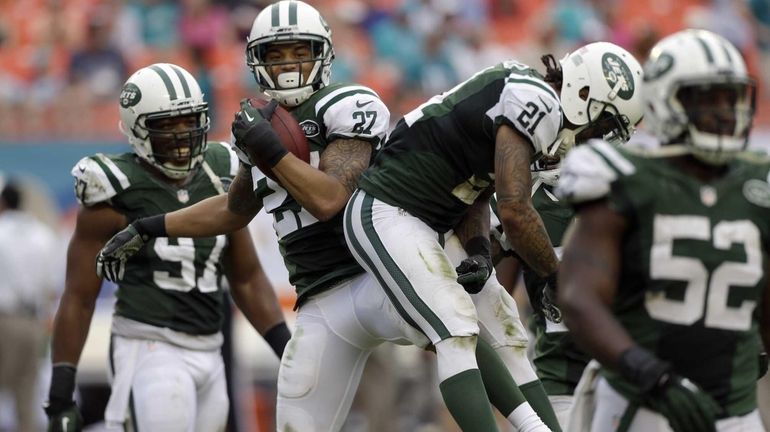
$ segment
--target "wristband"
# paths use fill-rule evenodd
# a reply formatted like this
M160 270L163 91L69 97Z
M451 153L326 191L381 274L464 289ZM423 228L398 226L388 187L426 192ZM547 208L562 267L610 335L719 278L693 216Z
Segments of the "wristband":
M643 393L648 393L656 389L664 388L671 376L670 370L671 368L670 364L661 360L647 350L637 345L626 350L621 354L618 364L619 371L623 377L639 387Z
M70 363L58 363L53 365L52 372L51 383L49 391L49 396L48 405L53 412L58 412L68 407L72 403L75 386L76 368Z
M476 236L467 241L465 245L465 250L469 256L476 255L481 255L485 257L491 257L491 244L489 238L484 236Z
M280 358L282 357L285 347L291 338L291 333L285 322L280 322L265 332L263 338L278 356Z
M154 238L161 237L167 237L165 221L165 214L161 214L153 216L137 219L132 223L140 235Z

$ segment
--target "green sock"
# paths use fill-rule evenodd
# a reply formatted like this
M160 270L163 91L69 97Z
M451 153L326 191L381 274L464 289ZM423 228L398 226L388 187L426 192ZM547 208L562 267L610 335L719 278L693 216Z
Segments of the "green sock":
M463 432L479 432L498 431L490 404L484 390L484 386L478 369L469 369L448 378L440 383L440 390L446 405L455 420Z
M545 424L554 432L561 432L561 428L558 422L556 415L540 380L536 380L519 386L519 388L524 395L531 406Z
M505 364L494 350L487 342L478 337L476 351L476 357L483 382L488 396L491 402L500 412L503 416L508 417L515 408L527 401L524 395L517 384L513 379Z

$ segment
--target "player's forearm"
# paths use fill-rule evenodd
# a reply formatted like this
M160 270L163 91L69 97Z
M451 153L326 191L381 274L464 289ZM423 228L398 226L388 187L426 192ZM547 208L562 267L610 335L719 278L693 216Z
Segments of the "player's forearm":
M498 196L498 207L502 224L507 237L514 251L539 275L545 277L557 271L558 265L558 260L554 251L549 237L540 217L528 201L522 202L513 201L508 202Z
M208 237L232 232L247 225L252 218L232 212L227 206L228 195L219 195L202 201L196 204L165 215L165 228L168 237Z
M262 335L268 330L277 324L285 320L277 297L270 284L264 285L264 282L254 281L250 283L231 285L231 294L236 305L253 327Z
M475 237L483 237L488 238L490 231L490 223L489 194L484 193L481 198L476 200L471 206L466 214L458 225L454 229L455 233L464 246L471 239Z
M87 338L94 309L94 302L77 299L65 291L56 314L54 321L51 346L53 363L70 363L77 366Z
M329 220L343 210L353 190L348 190L343 183L333 176L311 166L290 154L285 157L272 169L283 186L294 199L316 218L322 221Z
M617 321L608 308L599 301L586 293L588 289L579 287L571 288L560 282L559 295L559 305L563 314L565 323L579 346L601 363L612 368L616 368L621 354L635 344L626 331Z

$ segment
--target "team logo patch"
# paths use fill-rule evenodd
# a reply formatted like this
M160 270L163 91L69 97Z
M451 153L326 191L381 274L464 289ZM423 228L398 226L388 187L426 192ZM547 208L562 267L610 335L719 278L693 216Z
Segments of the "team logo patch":
M120 105L124 108L128 108L137 105L140 101L142 97L142 93L138 86L132 83L127 83L123 88L120 95Z
M745 182L743 186L743 194L748 201L758 206L763 207L770 208L770 185L766 182L757 179L753 179Z
M306 137L313 137L318 135L320 131L320 126L314 121L310 120L306 120L302 122L301 121L300 125L303 130Z
M604 76L611 88L617 88L617 94L621 99L628 100L632 97L635 91L634 81L632 72L623 60L617 55L610 53L605 53L602 58L602 67Z
M708 207L712 207L717 201L717 194L716 189L710 186L703 186L700 190L700 197L703 204Z
M674 59L669 53L663 53L657 57L654 61L648 61L644 70L644 80L647 81L655 80L671 70L674 64Z
M177 191L177 198L179 202L184 204L188 202L190 199L189 193L186 189L181 189Z

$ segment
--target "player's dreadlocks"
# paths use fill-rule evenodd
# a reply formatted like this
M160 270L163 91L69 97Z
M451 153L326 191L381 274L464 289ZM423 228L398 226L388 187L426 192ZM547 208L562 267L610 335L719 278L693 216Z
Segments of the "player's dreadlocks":
M546 68L546 72L544 80L555 87L556 89L560 89L562 87L563 75L562 69L560 65L551 54L541 56L541 60Z

